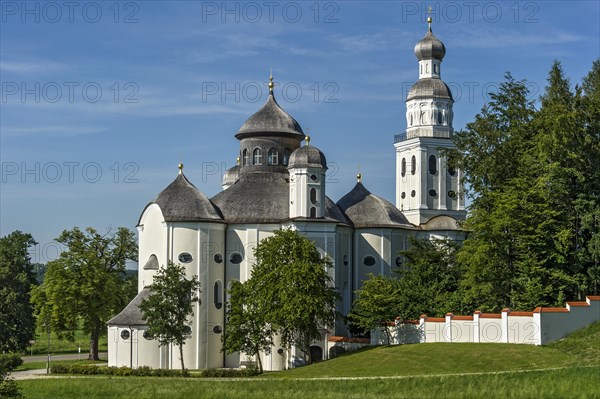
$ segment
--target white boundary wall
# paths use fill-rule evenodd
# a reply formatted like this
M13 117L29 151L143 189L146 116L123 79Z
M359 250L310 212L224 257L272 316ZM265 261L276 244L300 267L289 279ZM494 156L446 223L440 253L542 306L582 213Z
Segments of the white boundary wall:
M443 342L458 342L517 343L539 345L543 345L562 338L571 333L588 325L600 320L600 296L587 296L585 302L567 302L566 308L545 308L539 307L531 312L514 312L507 308L498 314L488 314L477 311L471 316L459 316L449 313L443 318L431 318L423 314L418 322L397 320L389 326L393 344ZM387 343L387 339L382 328L371 332L371 345L381 345Z

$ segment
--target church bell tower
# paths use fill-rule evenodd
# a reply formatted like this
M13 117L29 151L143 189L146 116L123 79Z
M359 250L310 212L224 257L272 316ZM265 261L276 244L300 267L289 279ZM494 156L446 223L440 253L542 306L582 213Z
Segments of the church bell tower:
M411 223L418 225L425 223L435 216L444 215L450 216L458 220L464 220L465 216L461 171L455 168L444 153L444 149L454 148L452 141L453 100L451 91L441 78L441 64L446 52L444 44L434 36L431 27L431 18L428 18L429 29L424 38L415 45L414 52L419 62L419 79L411 88L406 99L406 112L407 128L406 132L395 136L396 164L396 205L404 214Z

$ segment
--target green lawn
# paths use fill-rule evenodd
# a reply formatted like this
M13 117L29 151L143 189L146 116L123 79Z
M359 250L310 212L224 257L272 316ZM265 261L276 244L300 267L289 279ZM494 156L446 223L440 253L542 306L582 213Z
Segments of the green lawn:
M549 346L537 347L531 345L436 343L373 348L310 366L246 379L223 380L192 378L103 377L55 377L48 379L19 381L27 398L75 399L80 398L224 398L282 398L345 398L486 398L600 398L600 323L591 326Z
M84 334L82 330L78 330L75 335L75 341L71 342L64 340L59 340L54 332L50 334L50 354L69 353L77 353L79 345L81 345L81 349L82 355L89 352L89 342L90 338L89 334ZM48 340L46 334L38 333L36 340L32 348L28 347L27 350L27 355L31 354L33 348L33 355L43 355L48 353ZM107 352L107 337L101 337L99 341L99 352Z
M504 374L459 376L411 377L392 379L352 380L276 380L270 379L224 380L219 381L198 379L103 377L61 378L19 381L28 399L122 398L147 398L160 399L165 398L240 399L269 398L279 399L316 398L322 399L419 398L502 398L598 398L600 382L600 367L529 372L517 372Z

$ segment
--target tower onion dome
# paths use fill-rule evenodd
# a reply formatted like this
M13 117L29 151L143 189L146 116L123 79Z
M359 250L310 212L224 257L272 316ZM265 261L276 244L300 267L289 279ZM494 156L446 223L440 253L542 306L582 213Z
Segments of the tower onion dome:
M304 133L298 122L290 115L281 108L275 99L273 92L271 90L268 98L263 107L249 118L242 126L235 136L239 140L249 137L260 136L284 136L302 139L304 138Z
M424 60L431 59L435 58L441 61L444 58L446 51L444 44L434 35L430 27L426 35L415 45L414 52L415 55L419 61Z
M240 166L241 165L237 164L236 165L228 169L225 173L222 179L222 184L230 186L231 185L238 181L240 176Z
M449 99L453 101L452 93L444 81L438 78L421 78L411 88L407 96L406 101L423 98L427 99L436 98Z
M301 147L295 150L290 156L289 160L288 169L293 168L304 168L315 167L327 169L327 162L324 154L317 148L308 144L310 139L307 135L307 145Z

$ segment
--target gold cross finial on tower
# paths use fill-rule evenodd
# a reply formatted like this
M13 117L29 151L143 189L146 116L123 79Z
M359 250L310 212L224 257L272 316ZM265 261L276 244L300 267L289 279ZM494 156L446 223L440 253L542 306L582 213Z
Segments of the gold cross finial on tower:
M357 178L357 182L360 183L362 178L362 174L360 173L359 172L356 176Z
M184 167L183 163L179 162L181 163L178 164L179 174L182 174L183 167Z
M427 12L428 16L429 15L427 19L428 25L429 30L431 31L431 26L432 20L431 16L432 12L432 8L433 7L429 6Z
M306 145L309 145L310 143L310 139L311 139L309 135L306 135L305 137Z
M273 89L275 84L274 83L273 81L272 68L270 72L269 82L268 87L269 85L269 90L270 94L273 94Z

